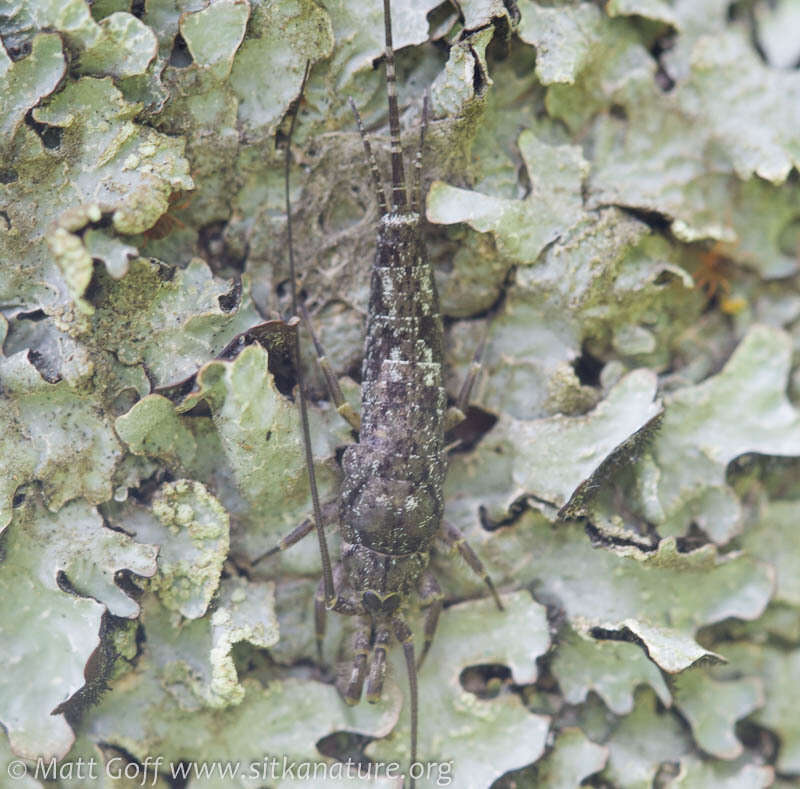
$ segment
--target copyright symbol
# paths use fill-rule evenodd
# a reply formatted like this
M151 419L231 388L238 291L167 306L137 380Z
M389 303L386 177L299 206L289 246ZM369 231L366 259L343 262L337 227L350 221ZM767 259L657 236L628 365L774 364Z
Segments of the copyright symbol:
M13 760L8 763L7 770L8 775L13 779L17 779L25 777L27 773L27 767L24 761L20 760Z

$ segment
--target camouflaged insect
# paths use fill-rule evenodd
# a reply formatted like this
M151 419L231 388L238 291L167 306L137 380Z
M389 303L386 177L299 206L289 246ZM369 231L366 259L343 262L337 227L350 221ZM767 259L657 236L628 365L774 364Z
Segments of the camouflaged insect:
M421 168L428 105L425 101L419 147L414 164L414 186L408 199L401 144L389 0L384 0L386 70L392 163L391 204L387 202L376 161L356 109L352 102L377 194L379 213L377 251L372 273L362 375L360 418L348 409L316 336L314 340L332 400L359 433L359 441L346 449L342 459L344 477L338 509L342 546L341 560L332 568L328 556L310 454L305 401L300 381L302 421L324 573L316 598L316 626L320 657L326 610L360 617L354 638L354 658L344 691L346 702L358 703L366 680L368 701L381 698L386 665L386 652L393 634L404 650L410 686L411 760L416 761L418 731L417 671L432 641L443 603L442 591L428 566L434 538L456 547L472 568L484 578L499 608L503 607L488 574L457 528L443 522L443 488L447 467L445 431L461 420L479 367L475 361L455 407L448 409L443 379L443 328L435 282L421 231ZM415 593L426 608L424 647L417 663L411 632L400 610ZM312 531L315 524L309 521L297 528L269 553L287 548ZM290 266L294 283L289 205Z

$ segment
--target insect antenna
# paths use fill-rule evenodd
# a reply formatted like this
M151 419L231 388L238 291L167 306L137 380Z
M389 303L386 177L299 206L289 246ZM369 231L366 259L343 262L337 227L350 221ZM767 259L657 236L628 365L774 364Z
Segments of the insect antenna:
M387 213L387 205L379 168L373 151L366 134L360 114L352 97L349 97L348 100L352 111L355 117L357 125L362 141L363 146L370 166L372 178L375 186L379 208L379 212L382 217Z
M425 137L428 122L429 102L429 97L426 90L423 98L422 119L420 129L419 147L415 155L414 162L414 183L411 198L411 206L413 212L420 213L423 204L422 193L422 161Z
M396 83L395 64L392 40L390 0L384 0L386 76L389 112L392 176L392 211L402 212L407 206L405 177L400 140L400 127Z
M417 760L418 730L418 679L416 662L414 654L413 637L408 625L400 618L394 620L393 625L395 636L400 643L404 653L408 676L410 693L410 762L412 771ZM414 789L415 781L412 774L410 778L410 789Z
M326 605L331 608L335 601L331 563L323 526L321 509L313 461L306 395L300 357L299 325L296 332L293 352L296 371L304 450L311 494L314 518L319 543ZM291 110L291 121L285 148L284 171L285 201L286 205L289 267L290 273L292 312L294 317L299 315L293 244L293 231L291 211L290 192L291 143L300 104L310 69L310 61L307 61L299 93L295 103Z

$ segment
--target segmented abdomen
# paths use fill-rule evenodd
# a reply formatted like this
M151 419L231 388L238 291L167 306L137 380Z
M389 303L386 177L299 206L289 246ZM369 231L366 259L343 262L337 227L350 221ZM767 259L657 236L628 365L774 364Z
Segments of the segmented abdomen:
M442 372L442 324L433 276L419 232L418 214L388 214L383 217L375 265L373 269L362 378L361 430L359 444L348 448L344 458L343 514L349 512L349 524L343 524L345 539L394 555L426 550L441 521L443 505L442 487L446 470L443 429L446 400Z

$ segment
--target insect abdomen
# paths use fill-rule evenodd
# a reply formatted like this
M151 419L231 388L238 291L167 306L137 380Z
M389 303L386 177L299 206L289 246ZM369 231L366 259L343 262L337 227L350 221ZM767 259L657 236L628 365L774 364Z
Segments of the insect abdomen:
M446 471L443 428L446 400L442 372L442 325L434 279L419 232L419 215L412 213L384 215L371 280L370 305L362 373L362 403L360 443L347 449L344 459L343 512L347 512L344 539L387 553L398 555L427 550L441 522L443 506L442 488Z

